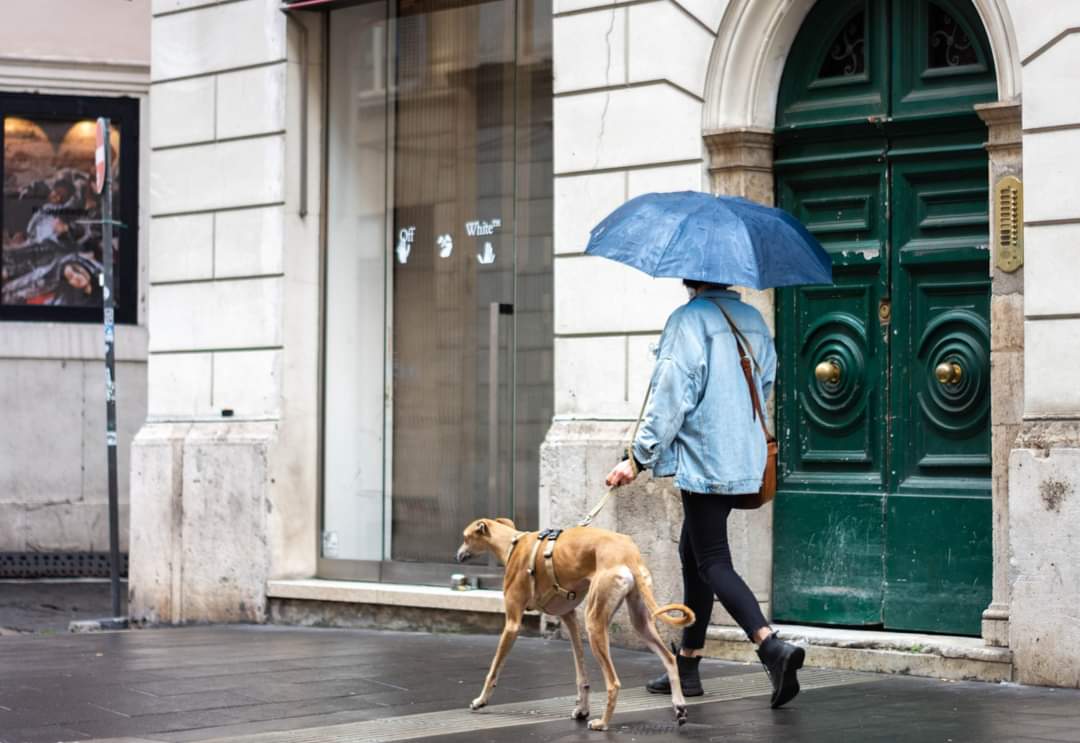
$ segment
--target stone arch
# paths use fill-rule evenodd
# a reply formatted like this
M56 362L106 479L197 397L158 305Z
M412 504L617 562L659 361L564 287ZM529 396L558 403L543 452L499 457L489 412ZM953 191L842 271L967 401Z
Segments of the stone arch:
M784 0L774 3L755 2L751 0L731 0L722 18L710 58L706 80L703 110L703 132L743 129L773 130L777 96L786 60L793 42L803 22L816 0ZM989 37L997 73L998 97L1000 101L1018 103L1020 96L1020 61L1014 29L1004 0L972 0Z

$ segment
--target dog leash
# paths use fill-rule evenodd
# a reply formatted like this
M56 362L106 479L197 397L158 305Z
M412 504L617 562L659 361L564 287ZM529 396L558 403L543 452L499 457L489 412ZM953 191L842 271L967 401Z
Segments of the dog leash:
M594 518L603 510L611 496L617 488L609 488L600 500L576 525L580 527L586 527L590 526ZM632 446L640 427L650 394L651 388L651 379L650 384L647 385L644 397L637 420L634 426L627 449L627 455L632 461L633 457Z

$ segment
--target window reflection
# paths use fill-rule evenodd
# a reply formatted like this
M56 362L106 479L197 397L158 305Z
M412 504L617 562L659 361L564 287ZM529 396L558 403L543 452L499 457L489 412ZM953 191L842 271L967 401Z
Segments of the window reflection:
M552 415L551 112L550 2L502 0L478 3L407 0L388 24L385 6L362 6L331 14L330 164L327 281L327 361L324 523L324 556L443 563L451 560L465 522L479 515L514 516L521 525L535 524L538 499L538 450ZM386 390L391 392L385 431L372 423ZM387 365L376 337L385 329L392 356ZM390 81L388 94L364 98L363 91L377 90L381 79ZM388 47L382 60L374 50Z

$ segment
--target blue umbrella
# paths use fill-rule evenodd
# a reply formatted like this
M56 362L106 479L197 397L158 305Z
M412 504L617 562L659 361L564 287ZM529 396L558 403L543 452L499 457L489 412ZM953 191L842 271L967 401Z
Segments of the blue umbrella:
M636 268L652 276L680 278L759 289L806 284L832 284L831 259L822 246L800 222L782 210L763 206L742 198L686 191L671 193L651 193L632 199L614 211L592 230L586 254L603 256Z

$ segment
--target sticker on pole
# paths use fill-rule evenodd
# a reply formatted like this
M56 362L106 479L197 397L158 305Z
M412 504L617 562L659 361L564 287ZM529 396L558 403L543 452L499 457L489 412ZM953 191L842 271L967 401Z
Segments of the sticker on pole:
M106 118L97 118L96 128L95 164L96 180L96 189L99 194L103 191L105 184L106 171L105 156L105 144L107 140L107 134L108 122Z

